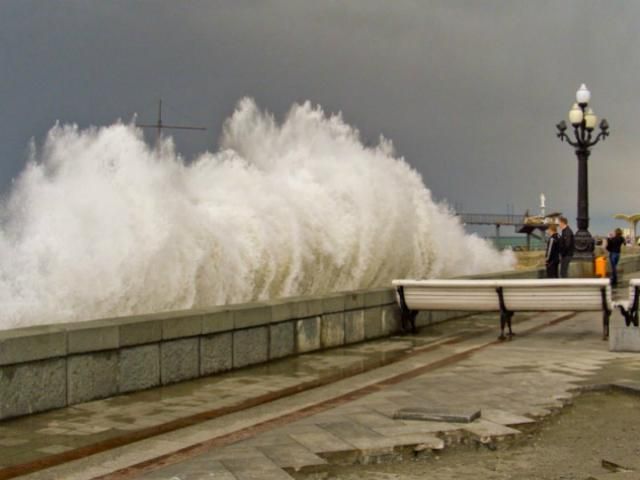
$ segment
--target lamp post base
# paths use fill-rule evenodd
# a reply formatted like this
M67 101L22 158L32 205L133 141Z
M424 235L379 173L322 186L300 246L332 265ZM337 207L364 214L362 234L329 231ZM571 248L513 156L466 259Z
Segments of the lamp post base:
M594 261L594 256L595 242L589 231L585 229L581 229L576 232L574 237L575 245L575 250L573 259L579 261Z

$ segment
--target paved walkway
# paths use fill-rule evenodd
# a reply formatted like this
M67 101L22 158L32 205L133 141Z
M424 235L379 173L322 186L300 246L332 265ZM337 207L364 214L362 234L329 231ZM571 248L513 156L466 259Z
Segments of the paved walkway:
M0 478L8 477L14 469L7 472L9 468L31 464L36 467L58 463L168 432L241 411L364 372L389 363L436 347L442 343L496 328L497 320L492 316L468 319L435 328L416 337L396 337L287 359L270 364L151 390L78 405L46 413L0 422Z
M640 362L637 355L608 352L608 344L600 339L602 317L598 314L517 315L515 341L496 343L497 315L482 315L425 329L419 338L398 337L286 360L268 368L248 369L236 373L159 390L87 404L0 424L0 464L7 466L42 461L86 448L87 454L100 441L107 447L101 452L20 477L24 479L107 479L142 478L150 480L238 479L288 479L292 471L322 469L325 464L390 460L446 448L460 442L496 443L519 434L526 425L562 407L584 385L619 383L633 384L640 380ZM397 420L392 415L401 407L445 407L451 409L482 409L482 417L470 424ZM131 443L140 432L148 432L147 438ZM11 469L0 470L0 478L10 478ZM116 442L123 437L129 441L121 446Z

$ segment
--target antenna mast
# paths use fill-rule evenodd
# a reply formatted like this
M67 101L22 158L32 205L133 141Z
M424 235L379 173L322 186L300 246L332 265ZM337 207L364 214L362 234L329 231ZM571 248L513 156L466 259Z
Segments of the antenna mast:
M159 99L158 108L158 118L156 124L136 124L137 127L144 128L155 128L157 133L156 144L159 144L162 134L162 129L196 130L204 131L208 130L204 127L194 126L172 125L167 125L163 123L162 118L162 99Z

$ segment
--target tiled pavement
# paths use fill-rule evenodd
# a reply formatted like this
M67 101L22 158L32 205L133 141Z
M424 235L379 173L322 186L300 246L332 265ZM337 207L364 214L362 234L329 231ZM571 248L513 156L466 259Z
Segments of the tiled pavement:
M389 362L412 351L418 351L459 335L463 332L471 333L488 329L495 330L496 320L494 316L482 316L441 326L416 337L397 337L330 350L325 352L308 354L264 365L165 387L82 404L41 414L0 422L0 468L41 460L49 455L91 447L101 442L109 442L130 434L138 434L141 430L150 429L231 408L241 408L247 402L254 402L261 397L268 398L329 381L334 377L348 376ZM190 423L199 423L202 418L196 418Z
M439 339L428 335L417 338L395 338L370 344L364 344L334 350L325 354L310 354L276 363L267 367L258 367L162 388L77 405L63 409L8 421L0 422L0 465L11 465L39 459L48 454L55 454L119 437L130 432L136 432L194 415L240 405L244 402L321 380L331 375L347 374L375 366L409 350L427 346Z
M600 339L600 315L582 314L502 344L495 343L495 329L452 344L448 344L357 376L239 413L230 415L24 477L30 479L54 479L125 478L141 478L149 480L238 479L286 479L296 469L320 469L328 462L376 461L381 458L398 458L415 450L426 452L441 449L460 441L494 442L517 435L523 426L559 408L575 394L573 390L580 385L640 380L640 364L634 354L610 353L605 342ZM392 415L399 407L439 406L482 409L482 417L470 424L394 420ZM561 315L546 314L530 318L518 324L518 332L546 325ZM239 431L245 433L225 442L216 442L217 437ZM143 468L124 469L159 457L161 461ZM460 357L453 363L442 361L456 355ZM261 422L273 422L261 429Z
M609 354L598 337L599 320L589 315L580 315L567 322L510 343L479 351L465 360L401 383L325 412L219 450L203 454L199 458L217 459L235 476L237 464L254 465L257 472L266 461L264 457L288 471L322 466L327 458L342 461L336 455L338 448L348 461L348 454L357 451L358 461L372 461L381 456L399 456L398 447L409 447L414 450L439 450L452 443L471 438L482 443L494 442L520 434L519 428L560 408L575 394L574 389L582 384L629 380L640 380L640 364L632 354ZM400 408L416 406L482 409L482 417L468 425L433 422L393 420L393 413ZM163 480L182 478L190 471L188 461L139 477L149 480ZM318 455L294 462L290 453L301 446ZM613 377L599 376L602 366L610 362L619 364ZM260 455L260 465L253 460L253 455ZM272 478L291 478L280 475Z
M460 441L496 442L519 434L523 426L562 407L581 385L640 381L640 362L634 354L608 353L607 343L600 340L600 314L582 314L553 325L547 324L562 315L546 314L530 317L519 315L517 333L538 327L542 329L501 344L495 343L496 316L482 316L429 329L426 336L418 339L396 338L302 357L260 370L249 369L225 377L193 382L168 389L86 404L53 413L0 424L0 451L57 453L76 445L70 438L78 438L89 444L104 436L135 430L304 381L359 363L380 362L380 357L433 344L460 328L477 333L455 343L441 343L435 348L412 355L385 366L340 381L219 418L207 421L19 478L30 479L142 478L150 480L238 479L286 479L297 469L322 469L327 462L347 463L373 461L438 450ZM482 417L471 424L393 420L396 409L417 406L482 409Z

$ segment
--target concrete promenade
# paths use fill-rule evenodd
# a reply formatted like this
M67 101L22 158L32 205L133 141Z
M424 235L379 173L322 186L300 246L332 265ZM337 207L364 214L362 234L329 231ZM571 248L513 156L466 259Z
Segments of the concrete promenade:
M475 441L499 448L501 440L520 435L527 425L558 410L583 388L594 385L625 384L634 387L640 380L640 361L636 354L608 352L608 343L601 340L601 316L597 314L544 314L540 315L516 315L514 342L496 342L498 319L496 315L480 315L428 327L417 338L395 337L301 356L266 367L253 367L210 379L202 379L161 389L93 402L0 424L0 478L81 480L139 478L159 480L230 479L288 479L295 470L318 471L330 463L344 464L399 460ZM393 420L393 412L402 407L446 407L450 409L482 409L482 417L470 424ZM57 459L60 464L45 469L47 459ZM26 465L39 470L29 474L19 468Z

